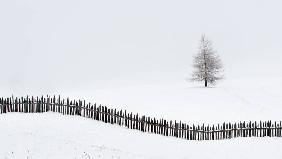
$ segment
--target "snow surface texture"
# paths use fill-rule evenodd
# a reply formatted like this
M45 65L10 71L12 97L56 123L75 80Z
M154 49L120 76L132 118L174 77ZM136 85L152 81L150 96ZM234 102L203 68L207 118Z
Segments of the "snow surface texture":
M144 115L160 118L183 121L189 124L199 124L204 123L208 124L228 122L269 120L280 121L282 114L281 110L282 100L282 96L281 92L282 88L279 84L282 78L265 78L251 79L240 79L224 81L214 88L205 88L201 85L192 85L184 82L163 84L142 85L136 86L121 87L100 89L100 90L89 89L89 90L67 92L62 94L67 97L82 99L97 102L110 107L123 109Z
M46 158L59 159L65 158L72 159L156 159L169 159L173 158L178 159L202 158L235 159L265 158L280 159L282 155L281 149L282 145L282 138L242 138L220 141L188 141L181 139L177 139L173 137L165 137L158 135L144 133L115 126L76 116L64 116L60 114L48 112L48 113L31 114L15 113L0 114L0 158L7 159L20 159L24 158L33 159L48 159Z
M70 99L84 99L88 102L101 104L110 108L125 109L129 112L137 113L140 115L144 115L152 117L181 121L190 124L220 124L224 122L253 121L268 121L266 120L280 121L282 114L281 110L282 100L282 96L281 92L282 88L281 82L282 78L278 77L272 78L268 77L268 78L229 79L224 81L215 87L211 88L203 88L203 84L199 85L188 83L184 81L177 83L144 84L142 85L113 87L101 89L96 89L90 86L82 90L78 89L66 92L63 91L57 95L61 95L62 98L70 97ZM6 93L1 93L5 97L9 97L10 95ZM30 95L39 96L42 94L38 93L39 94L27 94Z

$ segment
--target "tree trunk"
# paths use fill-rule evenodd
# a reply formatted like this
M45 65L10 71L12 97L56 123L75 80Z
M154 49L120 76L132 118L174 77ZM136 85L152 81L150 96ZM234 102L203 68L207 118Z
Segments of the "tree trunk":
M205 87L207 87L207 80L205 80Z

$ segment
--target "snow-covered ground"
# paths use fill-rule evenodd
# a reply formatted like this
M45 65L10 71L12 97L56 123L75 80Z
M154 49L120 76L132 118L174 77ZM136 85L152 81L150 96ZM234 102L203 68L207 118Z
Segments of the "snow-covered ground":
M282 142L282 138L242 138L220 141L190 141L157 135L145 133L116 126L76 116L64 116L59 114L48 112L49 113L37 114L9 113L0 115L0 158L7 159L50 159L60 159L64 158L71 159L147 159L191 159L195 158L204 159L208 158L227 159L234 159L267 158L278 159L282 158L282 151L281 153Z
M0 81L0 97L23 96L59 95L79 99L84 99L88 102L102 104L113 108L126 109L132 112L162 118L185 121L187 123L212 123L233 122L245 120L282 120L282 70L281 21L277 20L282 13L280 0L254 1L237 0L230 3L222 0L204 1L144 0L140 1L124 0L109 0L105 1L85 0L80 1L64 0L1 0L0 5L0 66L1 70ZM0 114L0 158L90 158L158 158L281 158L282 139L272 138L255 139L251 138L212 142L208 141L199 142L182 140L147 134L77 117L66 117L51 113L41 114L11 114ZM198 84L184 81L193 73L192 65L193 57L197 52L200 36L204 33L213 43L214 48L220 56L224 65L226 79L214 88L204 88Z
M257 78L229 79L219 84L217 87L205 88L201 85L193 84L185 81L177 83L162 83L147 85L140 85L121 87L114 87L102 89L92 89L91 87L80 91L77 90L61 93L66 97L82 99L86 99L86 101L95 102L111 107L116 108L126 109L134 112L161 118L184 121L188 123L214 123L233 122L245 120L247 121L262 120L275 120L280 121L282 114L281 109L282 101L281 86L282 77L278 77L274 78Z
M199 1L145 0L138 2L127 0L94 1L90 0L77 1L61 0L10 0L0 2L0 19L2 19L0 27L0 54L1 60L0 96L50 95L54 94L72 98L85 99L90 102L95 102L115 108L127 109L133 112L170 119L183 120L190 123L221 123L225 121L254 120L280 120L282 115L281 111L282 97L282 61L282 46L280 40L282 23L277 20L281 14L281 1L273 0L265 2L256 2L240 0L230 3L225 3L221 0L209 1ZM213 46L222 59L225 71L225 81L214 88L204 89L199 85L185 82L185 78L190 78L193 71L192 65L193 57L198 51L200 36L204 33L213 42Z

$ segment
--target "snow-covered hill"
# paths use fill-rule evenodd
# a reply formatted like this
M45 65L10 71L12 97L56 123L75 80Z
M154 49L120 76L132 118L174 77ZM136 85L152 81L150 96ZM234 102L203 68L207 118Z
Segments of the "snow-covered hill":
M189 123L204 122L216 122L246 120L280 120L282 97L281 93L282 87L282 62L280 38L281 34L281 22L277 20L281 14L280 2L273 0L269 3L245 1L241 0L234 2L226 3L221 0L209 1L193 1L145 0L136 3L129 0L114 1L101 1L85 0L81 1L55 0L44 1L40 0L11 0L0 2L0 16L1 20L0 31L0 53L1 57L0 96L51 95L55 94L74 98L85 99L90 102L95 102L115 108L119 108L138 113L171 119L184 120ZM200 37L203 32L213 42L213 46L222 59L225 71L225 81L214 88L204 89L199 85L184 80L191 76L193 55L197 53Z
M224 81L215 87L205 88L201 85L193 84L185 82L173 83L163 83L147 85L138 85L123 87L115 87L100 89L93 89L89 88L81 90L75 90L62 93L65 97L69 97L81 99L85 99L92 102L93 101L111 107L118 108L155 117L176 120L181 120L190 123L218 123L229 122L263 120L275 120L280 121L282 114L281 110L282 100L282 85L279 84L282 78L277 77L275 78L259 78L229 79Z
M132 130L113 125L95 121L90 119L74 116L64 116L59 114L48 112L49 113L35 114L9 113L0 115L0 158L7 159L20 159L24 158L31 159L60 159L64 158L73 159L165 159L186 159L193 158L204 159L208 158L227 159L243 159L256 158L261 159L265 158L280 159L282 156L281 150L282 142L282 138L241 138L222 141L188 141L171 137L165 137L158 135L150 134Z
M140 1L124 0L11 0L1 0L0 5L0 97L20 96L58 95L71 98L84 99L92 103L96 102L114 108L126 109L135 113L174 120L181 120L187 123L217 123L247 120L281 120L282 112L282 70L282 44L281 1L275 0L262 1L248 0L238 0L234 1L216 0L211 1L203 0L144 0ZM142 133L76 117L63 117L56 114L0 114L0 158L131 158L256 158L280 158L281 139L238 139L226 141L206 142L185 141ZM222 59L225 71L225 80L214 88L204 88L199 84L184 81L191 76L193 56L198 51L199 39L203 33L213 42L213 46Z

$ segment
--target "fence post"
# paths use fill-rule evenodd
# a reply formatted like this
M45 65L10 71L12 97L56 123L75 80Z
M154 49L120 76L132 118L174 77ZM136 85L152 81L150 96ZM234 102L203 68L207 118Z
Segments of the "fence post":
M271 128L270 130L271 126L271 121L268 121L267 124L267 136L271 137Z
M145 116L142 116L141 121L141 131L144 132L145 122Z
M50 105L49 104L50 100L49 102L50 98L47 94L47 100L46 109L47 113L50 109Z
M94 104L93 117L96 121L97 119L97 114L96 103Z
M2 110L3 104L2 98L0 98L0 114L2 114Z
M177 137L178 137L178 122L177 124L175 120L175 125L174 136Z
M271 137L281 137L282 124L275 121L273 123L271 120L259 123L250 121L231 124L230 122L216 125L193 125L193 127L181 122L173 121L168 122L167 120L140 116L138 113L134 115L130 112L119 110L121 111L116 111L116 109L111 109L105 106L100 106L96 108L96 104L93 105L85 103L85 100L80 100L72 102L67 97L66 106L64 98L61 100L60 94L56 102L56 97L53 98L47 95L48 98L28 96L14 99L13 97L5 98L0 98L0 113L14 112L35 113L50 111L58 112L64 114L78 115L90 118L94 118L96 120L101 120L106 123L125 125L126 128L140 130L144 132L148 131L155 134L160 134L164 136L173 136L179 138L184 138L188 140L212 140L227 139L239 137L262 137L266 136Z

